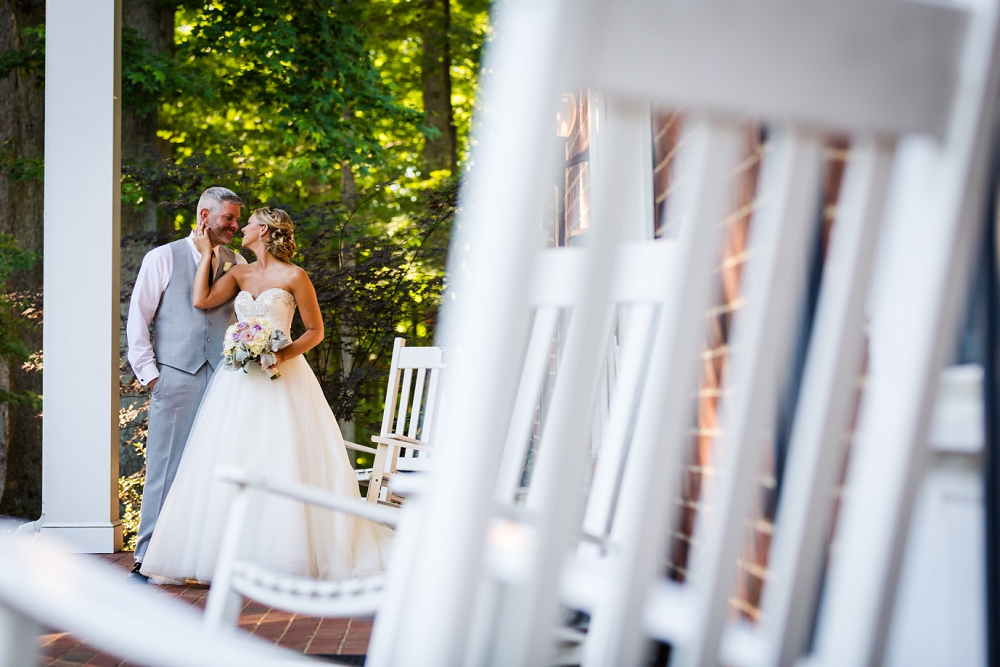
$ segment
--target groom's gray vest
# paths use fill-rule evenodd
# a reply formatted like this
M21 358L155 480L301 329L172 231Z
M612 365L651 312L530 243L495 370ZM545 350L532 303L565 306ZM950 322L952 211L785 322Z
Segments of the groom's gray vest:
M197 309L192 304L192 294L196 265L187 239L182 239L168 244L172 252L173 266L171 276L167 286L163 293L155 316L154 343L155 357L159 363L193 374L207 361L214 370L221 359L222 346L225 330L236 319L232 300L214 308L206 310ZM221 246L215 279L221 278L225 263L236 264L236 257L234 251Z

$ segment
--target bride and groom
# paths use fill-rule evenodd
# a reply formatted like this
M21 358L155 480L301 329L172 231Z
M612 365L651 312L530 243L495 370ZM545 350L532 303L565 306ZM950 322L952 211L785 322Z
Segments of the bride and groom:
M132 579L211 581L233 488L213 479L216 467L235 465L275 480L300 482L357 498L361 497L336 420L303 354L323 340L323 322L315 291L305 271L290 262L296 249L291 218L281 209L265 208L252 212L242 229L242 246L258 257L252 264L227 247L239 229L242 200L227 188L211 187L202 194L197 207L197 226L190 236L152 250L144 257L131 298L127 329L130 363L140 383L151 387L146 454L146 473ZM303 576L337 579L374 574L384 569L390 533L386 528L355 517L282 499L259 499L243 546L248 559ZM219 370L226 329L237 319L262 318L291 338L290 324L297 307L306 332L276 353L280 378L272 381L261 367L251 364L247 372Z

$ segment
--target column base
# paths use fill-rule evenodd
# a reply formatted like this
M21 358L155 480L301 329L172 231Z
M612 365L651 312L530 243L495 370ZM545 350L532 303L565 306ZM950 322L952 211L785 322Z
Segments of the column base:
M108 522L51 522L44 519L41 523L41 530L44 535L57 538L63 542L71 553L114 553L121 550L123 546L123 534L120 520Z

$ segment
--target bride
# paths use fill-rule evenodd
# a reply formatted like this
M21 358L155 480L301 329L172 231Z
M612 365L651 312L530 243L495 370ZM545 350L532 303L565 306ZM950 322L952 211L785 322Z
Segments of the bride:
M211 381L194 422L174 482L165 501L141 567L142 574L171 579L211 580L233 488L213 478L218 465L235 465L278 481L301 482L360 499L360 493L337 422L303 354L324 340L323 322L315 291L305 271L290 262L295 250L292 221L286 212L271 207L254 211L243 230L243 246L256 254L257 262L233 266L213 284L209 284L211 245L206 229L199 223L194 239L202 257L194 281L193 305L199 308L213 308L235 297L235 310L239 321L252 317L269 320L273 327L287 334L297 305L306 332L276 354L280 378L272 380L255 364L247 372L218 370ZM384 569L391 531L383 526L343 514L268 495L251 511L256 520L248 522L243 556L297 575L334 579L371 575Z

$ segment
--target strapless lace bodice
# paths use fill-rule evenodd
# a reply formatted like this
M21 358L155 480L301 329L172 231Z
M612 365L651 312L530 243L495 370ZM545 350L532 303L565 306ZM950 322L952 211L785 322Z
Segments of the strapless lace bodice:
M273 288L263 291L255 300L249 291L240 291L235 300L235 310L238 320L244 321L250 318L266 319L270 322L272 327L289 335L291 321L295 311L296 303L293 295L281 288Z

